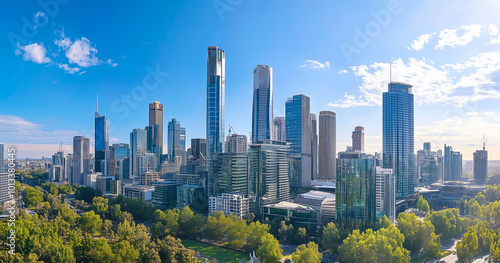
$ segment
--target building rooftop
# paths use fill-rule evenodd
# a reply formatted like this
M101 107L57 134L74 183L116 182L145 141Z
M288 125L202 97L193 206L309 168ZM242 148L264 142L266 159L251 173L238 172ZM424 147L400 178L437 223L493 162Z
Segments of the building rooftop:
M301 210L304 211L313 211L315 210L311 207L310 207L295 203L291 202L284 201L274 204L265 205L265 207L268 207L282 209L291 209L299 211Z

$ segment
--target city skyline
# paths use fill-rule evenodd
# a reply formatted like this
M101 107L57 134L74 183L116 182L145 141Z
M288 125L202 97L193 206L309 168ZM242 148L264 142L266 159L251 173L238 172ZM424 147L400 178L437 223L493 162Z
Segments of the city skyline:
M162 50L185 41L187 35L169 43L167 36L186 28L171 29L172 21L167 21L164 26L152 23L162 12L157 10L148 21L158 31L139 34L137 43L129 44L123 49L112 49L112 42L99 30L93 34L87 26L77 27L69 18L82 6L73 2L61 7L56 15L45 14L53 24L42 27L25 43L19 39L19 46L11 47L10 37L0 45L10 52L2 69L9 76L2 88L6 96L0 99L9 111L1 113L0 122L6 123L0 130L0 137L7 146L19 147L18 158L31 157L49 157L58 150L61 140L66 154L71 152L73 136L82 135L91 139L90 152L94 152L92 111L96 92L100 95L100 113L109 120L109 143L127 143L131 130L147 126L148 102L161 101L165 106L165 121L176 117L186 128L186 139L205 137L204 123L206 62L204 54L208 46L216 45L227 52L226 120L223 130L227 132L230 123L239 134L249 135L251 124L252 69L261 64L273 66L274 117L284 116L285 99L299 93L311 97L311 113L318 115L321 110L335 111L338 117L337 151L343 150L350 142L351 131L356 126L365 126L365 152L380 152L382 147L380 92L390 80L389 65L392 60L392 80L407 82L415 87L415 145L429 140L437 151L447 143L463 154L463 160L472 160L472 153L482 148L482 134L491 139L486 146L490 160L500 160L499 139L494 137L500 122L500 111L495 107L499 94L496 79L500 58L495 30L500 21L488 12L499 5L491 1L481 2L481 7L469 6L467 15L457 18L461 11L453 6L450 11L454 18L447 21L439 20L406 29L403 17L416 18L425 10L434 13L438 4L429 4L416 8L413 3L401 1L399 11L391 14L391 21L362 48L355 46L356 28L364 30L368 22L378 21L371 13L390 12L386 2L368 3L362 7L349 7L349 13L368 15L369 21L356 21L345 16L329 19L319 17L306 25L316 25L313 37L292 45L263 33L275 41L267 49L257 48L246 53L249 44L242 42L256 35L250 32L240 40L234 35L238 30L229 25L248 27L248 15L238 18L245 9L255 10L259 4L242 3L231 12L224 13L222 21L211 4L205 4L199 9L188 6L195 14L187 14L183 4L165 5L164 12L175 12L186 16L178 19L185 22L201 10L206 10L207 25L202 27L219 26L216 36L210 37L204 34L185 47L178 47L194 67L191 73L187 62L179 60L176 54L170 59ZM11 33L23 36L21 17L37 17L40 6L30 3L5 17L10 21L2 31L6 37ZM149 85L159 84L156 88L147 91L143 100L134 102L135 107L129 107L127 115L124 110L112 110L124 105L121 95L132 96L135 87L143 85L144 76L149 76ZM264 9L263 16L282 7L292 12L302 9L306 19L318 16L302 6L286 7L274 3ZM75 44L89 48L90 55L64 61ZM352 55L349 63L341 50L342 42L355 47L361 51ZM286 57L283 53L297 48L306 44L314 48ZM300 40L286 29L280 36L287 40ZM335 4L320 2L321 9L333 12ZM134 46L141 52L150 50L144 58L139 59L136 52L129 51ZM111 7L104 5L100 10L82 9L95 15ZM282 24L277 19L270 18L259 23L273 22L273 28ZM33 102L25 107L17 107L15 102L21 100ZM132 13L133 7L126 5L121 10L126 14ZM400 36L394 43L387 41L394 33ZM336 26L337 19L345 19L345 26ZM191 102L193 106L188 110L180 106ZM300 30L300 20L290 24ZM66 69L79 68L73 75ZM133 12L151 11L144 7ZM338 37L331 36L333 31L338 29ZM48 105L52 98L60 102ZM25 75L30 76L29 80L20 80ZM379 49L381 54L371 54Z

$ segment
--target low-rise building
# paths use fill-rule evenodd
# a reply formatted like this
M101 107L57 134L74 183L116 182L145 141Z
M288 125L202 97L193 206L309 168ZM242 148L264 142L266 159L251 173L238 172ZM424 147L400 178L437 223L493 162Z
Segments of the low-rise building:
M154 191L155 187L153 186L137 185L131 184L127 184L122 187L124 197L129 198L137 198L141 199L145 201L149 201L152 200L152 195Z
M234 193L222 193L221 195L215 196L209 198L209 214L215 212L222 211L227 216L232 213L233 214L240 218L245 218L249 213L249 206L250 198L243 196L245 195Z

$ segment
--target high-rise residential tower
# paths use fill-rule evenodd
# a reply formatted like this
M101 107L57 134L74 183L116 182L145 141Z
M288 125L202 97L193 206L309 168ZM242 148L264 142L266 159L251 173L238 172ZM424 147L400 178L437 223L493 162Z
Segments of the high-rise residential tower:
M207 56L207 118L206 122L207 126L206 130L207 134L206 138L207 142L207 156L213 153L222 153L223 149L225 125L225 52L218 47L213 46L208 47Z
M4 150L4 144L2 143L0 143L0 173L6 171L5 168Z
M192 155L194 159L200 159L205 158L206 154L206 140L202 138L195 138L191 139L191 149Z
M273 140L278 141L286 141L286 132L285 117L275 117L274 120L274 125Z
M109 168L110 176L115 176L116 181L117 180L123 180L123 162L125 158L129 158L130 154L130 151L129 144L121 143L117 143L119 144L112 144L110 148L110 155Z
M317 179L321 180L334 181L336 176L336 116L335 112L329 111L321 111L319 117L319 159L318 166L319 170Z
M485 183L487 178L488 178L487 173L488 175L488 151L485 150L485 143L483 143L483 149L481 150L475 150L477 151L473 153L473 164L474 176L474 180L478 182Z
M100 172L104 175L108 175L109 147L108 121L106 117L99 115L98 110L98 101L96 101L95 122L95 154L94 158L95 158L94 168L95 172Z
M158 158L158 163L160 163L160 157L163 153L163 105L159 103L161 102L156 101L152 101L154 102L149 104L149 126L157 125L157 135L158 135L155 139L154 146L155 144L158 150L158 151L152 153L155 153L157 160Z
M311 126L310 105L310 98L302 94L300 95L296 95L286 101L286 120L286 140L290 146L288 153L288 157L290 162L290 187L299 187L311 185L311 167L312 163L311 148L311 137L312 130Z
M130 134L130 161L129 159L130 167L129 171L130 173L130 179L139 178L140 176L140 157L143 153L147 153L147 139L146 130L142 129L134 129Z
M226 147L225 152L230 153L239 153L246 154L247 150L247 137L244 135L232 134L231 136L227 136L226 139Z
M352 133L352 146L354 151L357 152L364 152L364 127L360 126L356 126L354 131Z
M318 167L318 142L317 123L317 119L315 114L311 113L310 117L311 119L311 159L312 163L311 166L311 179L313 180L317 179Z
M73 161L72 168L72 175L69 179L70 185L77 184L81 185L84 184L83 175L90 172L90 139L83 136L74 136L73 141L73 150L72 163Z
M455 151L454 152L452 147L445 144L444 147L444 181L459 181L462 175L462 154L459 152Z
M383 168L393 169L396 179L396 190L398 199L403 199L408 197L414 193L415 180L414 135L414 97L411 85L397 82L392 82L388 84L388 92L383 93Z
M252 143L255 144L260 140L271 140L273 137L274 128L273 119L273 80L272 67L265 65L258 65L253 71L253 100L252 123Z

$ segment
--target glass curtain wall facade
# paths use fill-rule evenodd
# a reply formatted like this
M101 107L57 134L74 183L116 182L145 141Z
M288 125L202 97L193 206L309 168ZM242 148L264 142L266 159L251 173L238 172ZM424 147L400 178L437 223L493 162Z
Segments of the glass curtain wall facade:
M273 84L272 67L265 65L258 65L253 71L253 101L252 124L252 144L258 143L259 140L271 140L273 137L274 128L273 119Z
M207 152L208 156L214 153L221 153L223 152L225 124L224 122L225 116L225 52L217 47L208 47L207 58L207 121L206 119L207 127L206 131L207 147Z

